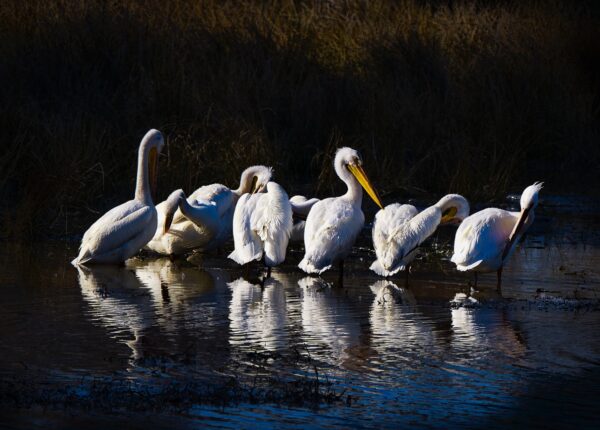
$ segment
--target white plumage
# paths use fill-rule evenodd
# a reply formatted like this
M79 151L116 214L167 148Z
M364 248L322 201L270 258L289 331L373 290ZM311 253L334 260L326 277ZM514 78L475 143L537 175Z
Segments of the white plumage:
M153 236L157 225L157 215L152 196L155 190L157 169L157 158L164 145L163 135L158 131L153 129L147 132L140 145L138 153L138 165L135 198L108 211L89 228L83 236L78 255L71 263L76 264L101 263L121 263L136 254Z
M500 287L502 267L515 250L519 239L532 223L534 219L534 210L538 203L538 194L544 184L538 182L526 188L520 198L521 212L515 212L494 208L485 209L466 218L457 230L454 245L454 253L451 259L459 271L466 271L485 272L498 271L498 287Z
M337 151L334 163L335 170L339 178L346 183L348 190L343 196L324 199L314 204L307 217L304 234L305 256L298 266L307 273L321 273L329 269L334 263L342 261L349 254L354 243L364 224L364 215L361 208L362 198L361 184L377 204L381 207L381 203L362 168L362 161L357 151L350 148L342 148Z
M187 237L199 231L205 232L207 236L213 235L219 230L221 217L219 213L219 207L215 200L207 202L201 202L191 198L187 199L182 189L172 192L166 200L157 206L158 220L156 232L151 241L145 247L155 252L166 255L179 254L191 248L186 247L189 243ZM221 208L227 205L222 203Z
M425 240L433 234L441 223L460 222L469 215L469 204L465 198L457 194L450 194L445 196L434 205L418 213L417 209L411 205L392 204L377 213L373 227L372 234L373 243L377 258L369 268L381 276L391 276L402 270L406 269L416 256L418 248Z
M285 260L287 246L292 228L292 210L287 193L280 185L270 181L267 185L267 192L260 194L246 194L241 197L236 207L233 219L233 233L235 249L228 257L242 265L255 260L260 260L264 254L265 264L270 267L280 264Z
M304 238L305 222L306 218L311 210L312 206L320 200L316 198L307 199L305 196L297 195L290 198L290 203L292 207L292 211L294 216L294 221L292 231L290 238L290 242L302 242Z
M196 249L203 251L208 251L219 247L231 238L233 213L239 197L245 193L262 191L271 177L272 168L258 165L249 167L242 173L238 189L232 190L222 184L214 184L203 186L194 191L187 199L187 205L183 204L178 207L173 217L168 233L163 233L163 226L159 223L153 239L148 245L148 249L161 254L180 254ZM171 207L166 200L157 206L160 218L165 219L168 212ZM216 209L216 213L211 209L211 205Z

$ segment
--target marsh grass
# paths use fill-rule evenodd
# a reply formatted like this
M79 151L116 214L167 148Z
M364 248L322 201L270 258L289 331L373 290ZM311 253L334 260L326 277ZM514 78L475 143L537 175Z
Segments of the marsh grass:
M370 176L385 197L454 191L479 200L491 200L536 180L545 180L549 189L570 191L586 184L584 191L597 187L596 169L600 158L598 118L600 28L594 3L557 2L311 1L230 2L226 1L27 1L5 0L0 8L0 121L3 150L0 156L0 187L3 236L25 236L42 232L65 235L78 234L100 213L133 195L136 148L145 131L153 126L166 133L168 144L160 166L160 197L179 186L190 192L200 184L217 181L234 186L243 167L258 162L275 166L276 178L293 194L300 184L312 184L309 190L323 195L339 189L330 166L335 147L347 144L362 150Z

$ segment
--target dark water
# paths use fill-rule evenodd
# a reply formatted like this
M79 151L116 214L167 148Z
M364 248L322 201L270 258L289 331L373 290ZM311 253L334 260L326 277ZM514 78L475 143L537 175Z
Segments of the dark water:
M503 293L494 290L495 275L483 276L476 292L469 287L470 276L457 273L448 262L453 229L443 229L429 241L406 286L403 275L391 282L382 281L367 270L373 257L364 239L347 265L344 286L338 285L335 271L321 278L308 277L294 268L302 251L292 248L286 265L275 270L271 279L264 280L257 265L244 271L219 256L195 256L175 261L145 257L130 260L125 267L97 267L78 271L69 264L77 245L60 243L2 244L0 281L0 428L102 428L120 423L129 427L211 427L248 428L260 423L266 427L489 427L521 426L597 428L600 415L600 223L595 213L556 198L547 200L532 229L505 270Z

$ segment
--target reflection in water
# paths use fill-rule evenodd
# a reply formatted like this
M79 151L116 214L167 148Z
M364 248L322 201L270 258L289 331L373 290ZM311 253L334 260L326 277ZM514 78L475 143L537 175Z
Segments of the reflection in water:
M78 267L80 285L83 298L89 305L93 323L105 327L110 337L117 339L127 345L131 350L131 360L134 365L148 353L157 354L187 352L193 344L205 337L212 337L212 332L218 329L215 325L220 321L215 315L218 303L222 300L216 292L221 284L225 284L223 277L189 266L180 266L166 258L146 261L131 260L125 268L117 266L102 265L87 267ZM213 348L219 346L215 341Z
M3 295L0 305L0 382L35 380L42 407L51 400L47 392L81 393L81 376L96 378L84 401L101 403L120 395L116 386L99 379L123 376L144 391L141 399L156 399L153 389L166 386L165 399L178 401L185 390L196 383L208 387L210 392L229 393L232 379L254 386L255 374L267 381L282 377L285 386L267 387L281 405L242 403L223 410L195 402L190 417L204 412L214 426L248 427L259 420L269 420L275 426L318 426L414 427L415 423L480 428L506 425L521 413L521 423L531 423L551 410L562 411L569 404L573 415L555 414L541 423L558 427L570 425L573 416L582 417L591 428L597 422L598 380L600 373L600 314L597 300L589 304L571 297L600 297L598 284L599 241L586 245L570 233L558 242L547 235L543 243L531 242L540 235L532 231L507 269L503 299L482 284L480 291L456 295L465 290L466 278L445 274L421 272L422 279L404 289L359 271L363 264L354 259L356 270L347 277L345 288L334 288L319 278L310 278L290 267L273 271L273 278L261 284L238 279L240 271L232 269L219 258L204 258L199 269L192 261L132 260L127 267L96 266L75 271L67 264L73 251L63 244L41 244L25 259L18 248L0 248L4 271L0 276ZM307 387L286 383L290 380L314 381L317 369L320 382L330 381L337 393L345 392L343 401L314 410L289 408L285 395ZM427 257L444 268L449 266L434 253ZM588 220L579 227L587 236L590 230ZM246 352L277 351L271 354L246 354ZM531 409L539 413L531 420ZM352 395L350 408L345 400Z
M360 344L361 328L360 323L343 291L332 287L320 277L306 276L297 282L301 288L302 306L301 314L304 339L312 354L329 363L346 367L360 366L363 359Z
M143 285L133 271L121 267L110 265L98 265L90 267L77 266L79 281L83 298L88 303L93 322L106 327L110 337L117 338L131 349L131 358L135 361L143 356L142 344L143 332L154 323L153 305L149 296L143 293Z
M477 300L463 293L457 293L451 302L455 307L451 309L452 325L452 345L455 362L467 365L472 365L474 360L480 360L485 358L490 354L503 354L513 359L517 359L525 355L527 348L520 334L507 319L505 312L492 312L475 308L478 304Z
M444 342L440 342L439 333L435 330L435 326L416 312L416 299L410 290L406 288L400 288L394 283L384 280L379 280L369 287L375 295L370 310L370 322L373 341L373 347L378 353L377 361L372 364L384 366L393 357L411 362L415 360L416 356L426 351L430 353L443 346Z
M228 284L232 294L229 310L230 332L229 342L232 346L236 346L244 350L252 351L262 347L269 351L276 351L286 346L286 334L285 327L287 319L286 306L286 297L283 286L275 279L269 277L264 281L264 285L252 284L244 279L240 278Z

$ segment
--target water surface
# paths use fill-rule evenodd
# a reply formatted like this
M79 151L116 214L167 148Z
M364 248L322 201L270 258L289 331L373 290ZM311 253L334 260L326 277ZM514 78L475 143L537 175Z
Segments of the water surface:
M506 269L502 292L495 291L495 275L482 276L476 291L470 287L470 275L455 272L449 260L453 229L442 229L427 243L406 285L404 276L384 281L368 271L373 255L364 236L347 264L344 285L338 284L336 271L321 277L307 276L294 267L301 258L301 248L294 246L285 265L274 270L271 278L265 278L259 265L240 269L220 255L196 255L176 260L148 257L131 259L126 265L75 269L68 263L76 252L76 243L5 244L0 251L2 266L0 274L0 426L11 428L103 428L120 422L130 427L192 427L200 425L233 428L253 427L258 421L277 428L336 427L497 427L518 424L534 427L595 426L599 417L600 385L600 229L597 214L574 209L559 199L549 200Z

